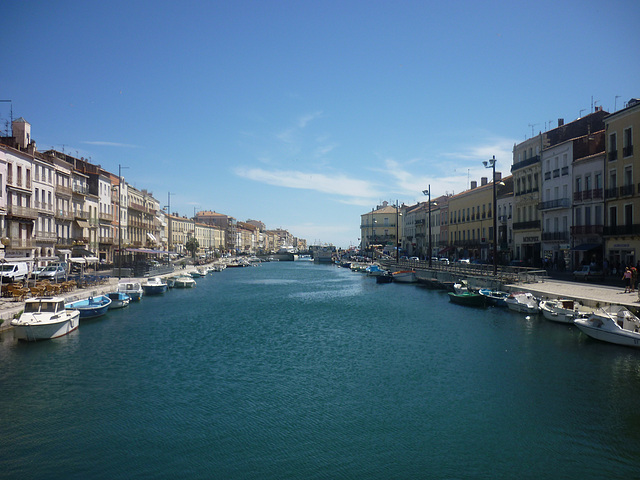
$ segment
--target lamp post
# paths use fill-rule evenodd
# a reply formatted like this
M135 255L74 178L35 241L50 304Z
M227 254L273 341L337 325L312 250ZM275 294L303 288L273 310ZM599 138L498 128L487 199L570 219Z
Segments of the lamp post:
M430 196L431 190L429 185L427 190L423 190L423 194L428 196L428 260L429 268L433 267L432 266L432 259L431 228L431 201Z
M493 275L496 276L497 274L497 217L496 213L497 211L496 188L495 167L496 163L495 154L491 159L487 161L483 161L483 165L487 168L492 168L493 194L493 213L492 211L493 219Z
M168 191L168 205L166 206L167 210L167 264L169 267L171 263L170 261L171 241L172 237L171 220L171 215L170 200L172 193Z
M399 208L398 199L396 202L396 264L400 263L399 262L399 249L400 245L399 236L399 218L401 215L399 212Z

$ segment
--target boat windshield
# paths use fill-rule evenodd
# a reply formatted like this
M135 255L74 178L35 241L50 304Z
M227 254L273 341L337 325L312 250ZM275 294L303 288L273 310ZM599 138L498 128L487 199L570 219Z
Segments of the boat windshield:
M41 305L41 312L54 313L56 312L56 303L54 302L42 302Z
M39 311L40 303L41 302L27 302L26 304L25 302L24 312L27 313L34 313Z

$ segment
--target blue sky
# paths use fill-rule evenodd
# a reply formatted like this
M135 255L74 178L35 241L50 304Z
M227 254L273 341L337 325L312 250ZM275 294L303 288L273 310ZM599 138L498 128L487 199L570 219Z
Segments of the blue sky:
M3 6L0 27L5 45L0 79L0 98L12 100L14 118L22 116L32 124L32 135L41 150L53 148L86 158L117 174L119 164L128 183L150 190L165 205L170 191L172 211L191 217L195 209L215 210L242 220L259 219L270 228L284 228L312 243L321 242L346 247L359 242L359 216L383 201L413 203L424 200L421 192L431 183L433 196L465 190L469 181L491 174L480 163L495 154L499 171L508 175L513 144L556 125L559 117L568 122L592 111L592 102L610 112L640 94L639 28L640 1L520 1L280 1L176 2L124 1L15 1ZM9 117L9 104L0 103L1 128Z

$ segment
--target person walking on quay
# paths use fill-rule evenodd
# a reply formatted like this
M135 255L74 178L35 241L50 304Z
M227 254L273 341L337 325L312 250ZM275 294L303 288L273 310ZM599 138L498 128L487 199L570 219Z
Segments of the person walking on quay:
M624 293L629 293L630 291L632 275L631 270L627 266L626 269L623 275L622 279L624 280L625 284L625 289Z
M632 266L630 269L632 274L631 283L631 293L634 293L637 281L637 276L638 272L635 266Z

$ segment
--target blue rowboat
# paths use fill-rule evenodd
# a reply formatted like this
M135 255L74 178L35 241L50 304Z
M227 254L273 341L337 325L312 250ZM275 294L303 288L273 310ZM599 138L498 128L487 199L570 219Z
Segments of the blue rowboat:
M78 310L80 313L80 320L85 319L94 318L105 315L112 301L108 296L104 295L99 296L93 297L65 304L65 308L69 310Z
M123 308L129 305L130 301L129 295L119 292L111 292L106 295L111 299L112 303L108 306L110 310L114 309Z

